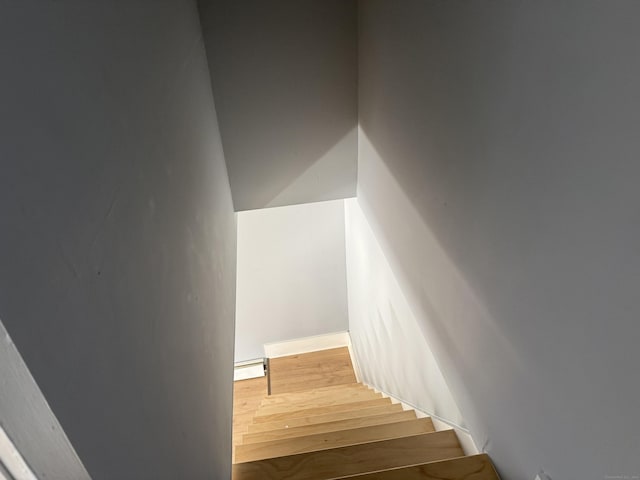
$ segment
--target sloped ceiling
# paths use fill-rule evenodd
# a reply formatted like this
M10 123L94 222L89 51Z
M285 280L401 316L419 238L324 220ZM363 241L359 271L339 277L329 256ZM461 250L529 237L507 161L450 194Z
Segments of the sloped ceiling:
M357 4L350 0L289 0L274 2L255 0L212 0L200 2L200 11L214 93L234 203L235 211L353 197L356 191L357 149Z

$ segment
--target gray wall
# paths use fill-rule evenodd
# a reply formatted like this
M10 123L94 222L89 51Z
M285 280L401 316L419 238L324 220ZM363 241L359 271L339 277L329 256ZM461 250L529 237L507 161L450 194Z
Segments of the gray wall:
M640 417L637 413L638 379L640 236L640 161L639 31L640 3L633 1L397 1L370 0L361 5L359 199L416 317L421 323L461 411L479 445L489 451L504 479L532 479L541 467L554 479L601 479L608 475L639 475Z
M0 8L0 106L0 233L0 317L82 461L94 479L206 479L230 477L234 294L235 284L235 220L219 134L196 4L186 1L76 2L71 0L54 2L27 1L3 2Z
M236 311L236 336L235 359L241 361L265 357L264 344L344 331L349 330L345 257L345 220L343 199L331 201L238 212L237 284Z
M351 197L355 195L357 154L357 22L355 0L201 0L199 4L229 174L235 209L243 210Z

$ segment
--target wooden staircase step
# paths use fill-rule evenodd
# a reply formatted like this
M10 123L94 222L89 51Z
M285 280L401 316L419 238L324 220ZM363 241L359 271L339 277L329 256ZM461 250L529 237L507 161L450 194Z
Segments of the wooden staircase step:
M354 476L340 477L338 478L345 478L363 480L500 480L488 455L484 454L476 455L432 462L420 465L399 468Z
M233 424L234 426L245 425L251 424L255 416L255 408L254 411L249 411L245 413L239 414L234 415L233 420Z
M340 348L271 359L269 368L270 395L266 395L266 378L254 383L235 383L234 388L233 452L233 480L274 479L305 480L335 480L351 478L367 480L500 480L489 458L486 454L465 457L455 432L451 430L435 432L431 418L417 418L413 410L404 411L402 407L356 381L348 349Z
M300 437L315 434L324 433L376 425L380 425L416 419L415 411L408 410L379 415L350 418L340 420L295 427L284 427L268 431L244 434L240 442L241 444L248 444L290 438Z
M260 416L296 410L306 409L315 407L335 405L345 403L382 398L382 395L369 389L361 389L352 388L341 390L328 395L310 396L289 402L261 404L256 411L256 415Z
M269 362L275 362L276 368L280 369L284 368L293 369L310 369L314 368L319 372L327 372L329 367L333 367L337 368L344 367L352 367L352 364L348 349L337 349L335 350L308 353L283 357L271 358Z
M340 348L270 359L269 364L269 373L272 393L299 391L306 390L310 388L356 382L347 346Z
M290 374L287 378L286 382L271 379L271 386L272 392L298 392L307 390L312 387L336 385L347 384L357 381L353 372L337 372L331 376L323 375L302 375L298 376L294 374Z
M235 459L237 463L246 462L329 449L334 448L392 439L436 431L430 418L422 418L387 424L370 426L310 435L301 437L281 439L249 444L241 444L237 446Z
M238 433L247 431L247 425L251 423L257 409L260 405L263 397L267 395L267 380L265 376L258 378L236 381L233 388L234 393L233 402L233 441L235 445L238 440Z
M332 412L306 417L289 418L268 422L252 423L248 425L248 432L253 433L262 432L306 426L316 425L355 418L366 417L402 412L403 410L401 404L392 404L387 402L381 405L344 411Z
M347 358L342 360L312 364L301 364L293 367L289 367L288 374L290 376L292 375L298 377L314 375L318 376L319 375L329 376L334 375L338 372L345 374L349 373L353 373L353 368L350 359ZM275 368L278 368L277 363ZM277 378L276 380L282 380Z
M267 377L259 377L255 378L235 381L234 384L234 391L239 397L248 396L252 397L256 395L266 395L267 391Z
M344 411L359 410L358 409L391 404L391 400L387 398L376 398L372 399L330 405L320 406L297 410L274 413L266 415L262 414L253 417L253 423L267 422L271 422L279 420L303 417Z
M343 398L348 398L354 396L359 396L368 395L377 398L378 396L374 390L361 386L349 386L345 388L345 385L335 386L333 391L327 391L315 393L315 389L312 394L308 392L290 393L285 395L296 395L295 397L287 398L276 398L266 397L259 403L259 407L266 407L288 405L298 405L307 402L314 401L317 403L328 400L337 400Z
M273 358L270 358L270 362L275 362L276 366L281 367L294 367L319 365L329 363L334 363L337 361L350 359L348 347L339 347L331 349L322 350Z
M274 404L278 404L318 397L324 397L354 390L359 391L372 391L370 388L360 383L352 383L348 384L343 384L310 389L300 392L291 392L269 395L262 398L260 403L263 405Z
M253 480L276 479L299 480L315 480L330 479L418 464L462 456L463 452L453 429L393 439L336 448L326 450L235 464L232 476L233 480Z

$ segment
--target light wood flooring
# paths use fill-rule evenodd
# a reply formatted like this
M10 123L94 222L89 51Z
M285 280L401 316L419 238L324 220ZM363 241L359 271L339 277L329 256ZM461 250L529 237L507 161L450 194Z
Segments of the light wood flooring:
M269 360L271 392L269 396L267 378L238 381L234 389L234 453L233 480L287 479L292 480L323 480L348 478L368 480L499 480L487 454L465 456L454 430L436 431L430 418L418 418L414 411L408 410L364 385L356 382L347 349L335 349Z

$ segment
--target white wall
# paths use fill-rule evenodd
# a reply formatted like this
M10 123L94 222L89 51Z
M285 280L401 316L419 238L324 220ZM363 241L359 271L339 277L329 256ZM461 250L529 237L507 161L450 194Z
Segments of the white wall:
M263 344L267 343L348 330L344 229L344 209L342 200L242 212L238 212L238 240L235 361L247 360L264 356Z
M504 479L532 479L541 467L554 479L598 479L639 474L640 416L636 413L640 389L638 378L640 235L638 179L640 175L640 98L636 79L640 77L639 1L513 1L471 2L409 0L360 2L360 144L358 200L427 339L476 442L490 453Z
M352 197L356 191L357 139L357 5L355 0L200 0L199 4L213 86L235 209L245 210Z
M345 203L347 274L348 286L349 328L353 351L360 369L363 381L379 390L386 392L424 412L434 415L452 424L464 427L464 422L429 346L430 339L413 313L402 292L395 276L356 199L347 199Z
M236 226L197 10L194 1L158 0L79 2L70 0L44 1L0 2L0 164L0 317L39 387L93 480L230 479ZM34 441L29 448L47 456L46 445ZM0 411L0 421L11 412Z

